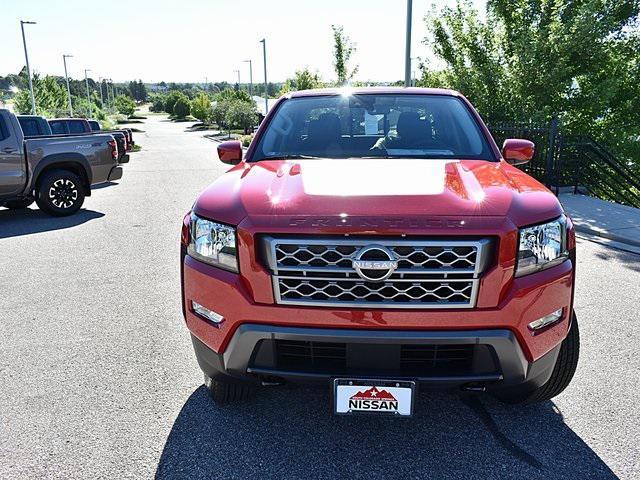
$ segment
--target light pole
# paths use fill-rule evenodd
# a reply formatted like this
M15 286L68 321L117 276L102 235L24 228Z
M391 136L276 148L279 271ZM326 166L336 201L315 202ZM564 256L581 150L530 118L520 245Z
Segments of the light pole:
M104 99L102 85L102 80L104 80L100 77L98 77L98 82L100 90L100 96L101 100L102 108L104 108Z
M240 89L240 82L241 84L240 75L240 70L238 69L233 71L235 72L233 73L237 73L238 81L238 89Z
M72 101L71 98L70 87L68 75L67 71L66 58L72 58L73 56L71 55L63 54L63 60L65 73L65 77L68 96L69 111L70 117L73 117Z
M268 112L268 87L267 74L266 51L266 39L263 38L263 39L259 42L263 44L263 50L264 72L264 82L265 90L264 94L265 102L265 116Z
M32 24L30 25L36 24L36 22L28 21L20 21L22 34L22 36L25 56L29 87L30 91L32 107L32 114L36 116L36 108L35 99L32 80L29 62L27 50L26 40L25 36L24 27L25 24Z
M87 94L88 108L88 119L91 118L92 112L91 102L90 99L89 86L88 81L87 72L91 71L91 69L84 69L85 77L86 90Z
M251 97L253 93L252 68L252 60L248 59L250 60L246 60L242 61L245 63L249 63L250 82L249 91Z
M407 0L407 13L406 34L405 57L405 87L409 87L411 83L411 38L412 16L412 0Z

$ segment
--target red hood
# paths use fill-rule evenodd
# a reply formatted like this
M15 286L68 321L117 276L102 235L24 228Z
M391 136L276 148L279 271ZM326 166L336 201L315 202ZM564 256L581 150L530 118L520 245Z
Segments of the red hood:
M329 216L338 218L365 217L507 217L516 225L531 224L560 215L563 211L556 197L542 185L518 169L503 162L491 162L478 160L366 159L314 159L297 161L274 160L240 164L233 168L202 192L194 208L195 214L232 224L238 224L247 217L256 220L262 217L278 217L297 218L312 216Z

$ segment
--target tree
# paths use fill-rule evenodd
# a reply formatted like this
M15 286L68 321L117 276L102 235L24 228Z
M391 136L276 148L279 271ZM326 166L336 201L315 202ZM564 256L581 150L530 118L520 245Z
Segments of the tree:
M225 117L225 122L228 128L232 128L234 127L243 129L245 134L249 133L249 129L257 122L257 110L254 102L248 102L236 99L231 101Z
M161 94L152 94L151 100L152 104L150 107L150 111L153 112L161 112L165 111L165 108L166 96Z
M165 102L164 110L169 114L172 115L174 114L174 106L179 99L186 99L186 96L181 92L177 90L171 90L167 96Z
M189 99L185 96L181 96L176 102L173 108L173 115L179 119L183 119L187 117L190 113L190 104Z
M68 107L67 92L57 81L55 77L51 76L46 76L42 79L38 74L34 74L32 80L36 105L38 114L42 115L55 117L65 113ZM14 106L17 112L21 114L30 114L32 109L30 93L28 88L19 91L14 98Z
M128 117L134 114L136 106L135 102L127 95L118 95L115 99L115 105L116 109L119 113Z
M351 41L349 37L344 34L343 27L341 26L332 25L334 41L334 63L333 63L337 78L337 84L341 86L345 84L353 78L357 73L359 67L357 65L350 70L349 67L349 62L356 49L355 45Z
M210 121L212 116L212 108L211 101L209 97L206 93L202 92L197 95L195 99L191 101L191 114L196 118L202 122L206 123Z
M487 20L482 22L469 1L460 1L455 8L446 8L439 14L433 13L426 18L429 35L426 42L446 65L442 71L436 73L424 64L421 85L450 87L459 90L469 98L489 121L512 120L548 121L553 114L559 114L563 131L593 135L631 160L640 158L640 117L637 113L640 109L640 27L638 17L640 6L639 0L595 0L582 2L561 0L547 2L524 0L490 0L487 5Z
M279 92L279 96L283 95L290 91L299 90L305 90L319 88L322 86L322 82L318 73L313 73L307 68L297 71L296 70L294 78L287 79Z
M142 102L146 101L147 97L147 92L146 88L144 84L141 80L136 81L130 81L128 87L128 91L131 97L138 102Z

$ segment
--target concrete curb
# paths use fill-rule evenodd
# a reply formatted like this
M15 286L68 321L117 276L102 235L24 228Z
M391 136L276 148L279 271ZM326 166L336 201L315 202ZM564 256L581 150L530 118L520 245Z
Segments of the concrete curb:
M577 238L600 244L611 248L633 254L640 255L640 246L637 246L625 243L619 242L597 235L593 235L584 232L580 230L576 229L576 236Z

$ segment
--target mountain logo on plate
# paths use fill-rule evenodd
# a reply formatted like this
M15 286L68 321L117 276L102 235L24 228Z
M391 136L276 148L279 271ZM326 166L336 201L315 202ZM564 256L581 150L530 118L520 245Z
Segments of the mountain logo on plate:
M389 392L383 389L379 389L374 386L367 390L358 392L349 398L349 409L353 411L369 411L374 410L393 411L397 411L399 403L397 399Z

